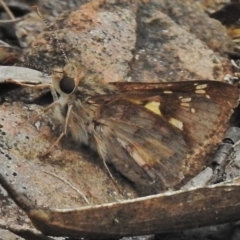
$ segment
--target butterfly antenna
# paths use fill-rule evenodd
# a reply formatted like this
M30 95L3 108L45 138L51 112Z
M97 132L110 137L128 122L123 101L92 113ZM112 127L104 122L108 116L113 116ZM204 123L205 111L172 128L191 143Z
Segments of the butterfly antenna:
M50 70L49 68L44 66L45 67L38 65L37 65L33 63L29 63L29 61L24 61L20 64L16 66L27 67L32 68L36 70L40 71L44 74L49 74Z
M68 59L66 54L62 46L57 37L56 33L55 33L50 25L41 13L38 7L36 6L32 6L32 7L37 13L46 26L49 31L52 31L54 39L55 39L59 48L67 62L69 62L69 59Z

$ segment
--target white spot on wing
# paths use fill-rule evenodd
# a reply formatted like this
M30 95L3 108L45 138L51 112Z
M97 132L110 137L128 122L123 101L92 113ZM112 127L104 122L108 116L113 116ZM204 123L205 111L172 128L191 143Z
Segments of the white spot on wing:
M188 103L181 103L180 105L184 107L190 107L190 104Z
M186 103L191 101L191 98L183 98L182 97L181 102Z
M196 88L198 90L205 89L207 86L207 84L199 84L201 85L197 85Z
M120 143L122 147L126 149L127 151L133 158L137 163L140 167L141 165L141 167L146 165L146 162L144 160L132 146L131 148L131 145L119 138L117 138L118 142Z
M205 94L207 92L204 90L196 90L195 92L198 94Z

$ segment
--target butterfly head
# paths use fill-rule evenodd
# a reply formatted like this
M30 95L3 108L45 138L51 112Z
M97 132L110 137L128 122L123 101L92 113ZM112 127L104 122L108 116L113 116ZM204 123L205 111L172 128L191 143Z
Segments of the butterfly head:
M57 67L53 69L52 75L52 79L53 85L56 91L61 95L68 95L72 94L84 76L84 72L82 67L78 66L77 65L73 63L69 63L63 68Z

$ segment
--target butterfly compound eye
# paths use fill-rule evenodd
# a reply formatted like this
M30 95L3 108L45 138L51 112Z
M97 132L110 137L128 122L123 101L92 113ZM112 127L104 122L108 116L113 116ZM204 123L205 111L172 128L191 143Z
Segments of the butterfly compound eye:
M67 77L66 76L62 78L59 84L59 86L62 92L67 93L65 94L69 94L74 90L75 86L75 83L73 78Z

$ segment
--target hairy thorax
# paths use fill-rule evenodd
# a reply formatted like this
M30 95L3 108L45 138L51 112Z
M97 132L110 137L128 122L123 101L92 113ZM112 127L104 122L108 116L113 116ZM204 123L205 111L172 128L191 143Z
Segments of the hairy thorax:
M72 94L61 94L59 100L60 105L63 118L67 119L67 134L70 134L75 142L85 144L90 146L95 149L95 144L92 137L97 129L101 128L101 125L98 121L101 115L101 111L103 103L95 103L94 99L101 95L107 94L111 94L115 92L115 87L108 84L102 82L101 79L97 78L94 76L90 76L85 78L80 82ZM71 105L69 116L67 115Z

